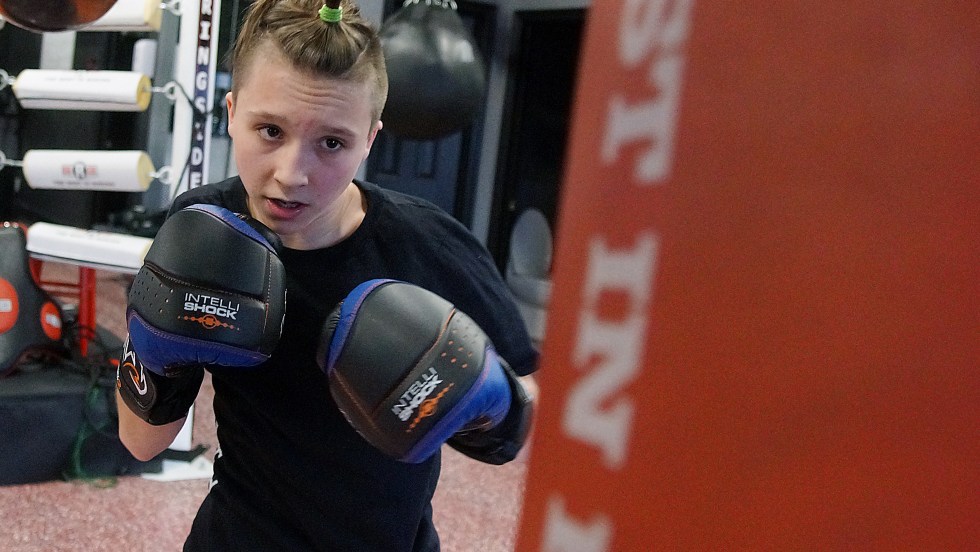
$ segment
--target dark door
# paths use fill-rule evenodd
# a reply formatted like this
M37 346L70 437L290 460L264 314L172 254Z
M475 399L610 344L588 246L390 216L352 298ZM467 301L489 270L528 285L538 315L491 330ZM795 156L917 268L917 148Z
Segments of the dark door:
M546 215L553 232L564 169L564 160L581 42L585 18L585 10L517 11L515 26L516 45L512 59L498 161L493 213L490 221L487 244L502 271L508 257L510 233L517 216L527 208L537 208Z
M463 132L458 132L439 140L423 141L402 139L382 131L373 146L366 173L368 180L387 188L424 198L434 203L450 214L457 215L457 189L466 183L461 182L460 166L466 156L462 148Z

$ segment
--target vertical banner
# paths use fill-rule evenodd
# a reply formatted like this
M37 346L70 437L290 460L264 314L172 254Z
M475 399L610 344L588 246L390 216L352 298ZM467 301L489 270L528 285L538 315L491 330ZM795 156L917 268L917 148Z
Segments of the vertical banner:
M936 5L892 0L866 4L846 2L696 2L692 0L595 0L589 10L557 235L553 294L539 377L541 397L517 545L518 551L781 550L968 550L980 542L980 72L980 2L961 0Z
M207 183L211 138L212 115L211 109L214 104L215 78L218 42L220 0L184 0L181 4L180 36L178 45L176 78L188 95L190 102L180 96L175 103L173 132L172 165L182 171L177 186L183 190L197 187Z
M221 9L219 0L182 0L180 6L181 13L176 58L175 78L190 98L178 97L174 105L174 117L171 156L171 166L180 172L176 174L174 186L169 199L173 199L182 191L201 186L208 182L213 118L211 111L214 101L219 26ZM192 408L183 427L169 448L186 451L191 449L194 410Z

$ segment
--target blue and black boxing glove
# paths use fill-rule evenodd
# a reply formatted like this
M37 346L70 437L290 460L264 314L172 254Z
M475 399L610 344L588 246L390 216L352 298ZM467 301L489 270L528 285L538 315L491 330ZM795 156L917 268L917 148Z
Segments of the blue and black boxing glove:
M160 228L131 287L127 311L128 334L117 376L117 387L125 404L142 419L154 425L163 425L184 417L197 396L204 374L204 366L253 367L267 360L278 343L285 313L285 272L278 255L279 239L272 231L254 219L217 206L200 204L191 206L174 213Z
M486 333L468 316L441 297L418 286L393 280L371 280L356 287L337 307L326 321L317 360L327 377L331 394L350 423L368 442L391 457L404 462L417 463L428 459L445 443L481 462L501 464L514 459L528 436L532 415L532 401L514 371L497 353Z

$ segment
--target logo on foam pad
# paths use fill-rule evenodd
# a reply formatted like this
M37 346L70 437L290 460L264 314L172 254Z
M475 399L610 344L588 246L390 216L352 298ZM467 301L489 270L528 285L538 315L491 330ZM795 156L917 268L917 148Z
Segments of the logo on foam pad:
M41 327L47 337L56 341L60 339L62 334L62 322L60 314L57 308L51 301L43 303L40 313L40 319Z
M185 315L182 319L198 323L206 329L211 329L219 327L234 329L240 307L240 304L224 299L205 294L185 293L184 300L184 311L191 314Z

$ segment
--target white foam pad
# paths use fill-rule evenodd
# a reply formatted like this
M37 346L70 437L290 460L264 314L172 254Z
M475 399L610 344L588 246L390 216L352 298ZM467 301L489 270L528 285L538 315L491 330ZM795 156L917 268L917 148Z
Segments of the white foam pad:
M152 242L150 238L93 230L86 230L74 227L41 222L30 225L27 235L27 249L31 254L54 258L65 262L117 271L136 272L142 266L144 257Z

